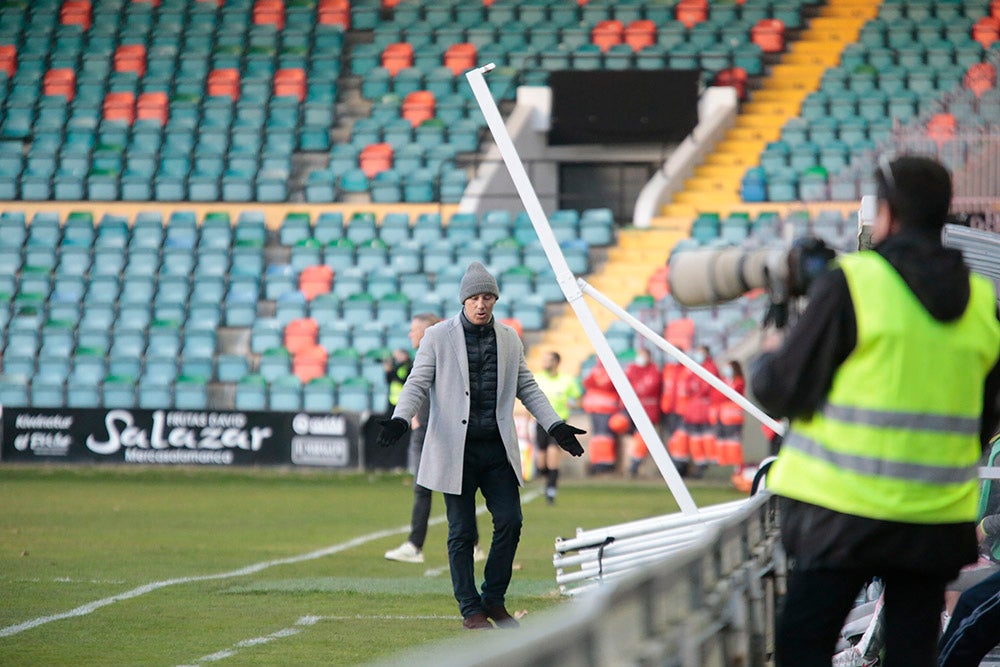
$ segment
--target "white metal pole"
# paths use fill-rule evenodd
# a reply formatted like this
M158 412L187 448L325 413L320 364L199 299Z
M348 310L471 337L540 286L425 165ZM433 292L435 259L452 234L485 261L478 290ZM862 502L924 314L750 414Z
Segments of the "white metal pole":
M696 514L698 509L685 484L669 457L614 353L584 299L579 286L567 263L518 154L484 78L484 74L494 69L495 65L491 63L467 72L466 76L545 253L563 293L580 322L640 433L647 443L655 443L648 449L683 514Z
M777 433L784 434L785 429L783 424L773 419L747 398L735 390L692 359L688 355L655 332L642 322L616 304L582 278L577 279L582 291L628 324L647 339L693 372L699 377Z

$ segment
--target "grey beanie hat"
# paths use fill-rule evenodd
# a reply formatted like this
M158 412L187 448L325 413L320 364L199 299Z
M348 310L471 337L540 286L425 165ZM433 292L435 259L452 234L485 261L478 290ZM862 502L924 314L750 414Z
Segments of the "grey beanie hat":
M467 298L480 294L487 293L495 295L499 299L499 291L497 282L482 263L475 261L470 264L461 282L460 289L460 303L464 303Z

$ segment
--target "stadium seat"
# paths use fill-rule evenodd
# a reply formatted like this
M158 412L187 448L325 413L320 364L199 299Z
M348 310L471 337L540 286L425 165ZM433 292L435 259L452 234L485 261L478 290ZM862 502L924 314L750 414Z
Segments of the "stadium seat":
M308 412L329 413L336 407L336 381L328 377L318 377L311 380L303 387L302 402L302 408Z
M366 379L357 377L347 378L338 384L338 407L345 411L365 412L369 411L372 405L370 384Z
M255 374L247 374L237 382L235 392L235 406L236 410L253 411L261 411L267 409L267 380L262 376Z

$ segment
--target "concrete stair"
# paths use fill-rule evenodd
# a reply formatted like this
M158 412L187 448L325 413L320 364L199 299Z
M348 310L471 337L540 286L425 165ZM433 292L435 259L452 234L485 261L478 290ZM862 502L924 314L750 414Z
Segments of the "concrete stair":
M686 184L648 230L627 229L620 232L617 246L609 249L607 263L588 278L589 283L624 309L634 297L646 293L648 281L655 270L664 264L677 241L689 236L691 221L704 209L726 214L733 209L754 210L763 206L743 204L739 196L740 181L746 169L759 164L759 156L768 142L779 138L781 128L788 119L798 115L803 99L818 88L823 71L838 63L843 47L856 40L864 23L877 15L878 5L867 0L829 0L770 70L760 89L753 91L751 100L744 104L735 124ZM562 303L556 308L547 328L529 347L527 363L534 370L540 369L542 353L556 349L563 357L562 370L577 374L581 364L594 350L571 308ZM588 298L587 303L602 329L606 329L615 316ZM768 203L764 207L772 210L786 208Z
M664 210L664 216L693 219L702 210L727 211L741 205L739 191L741 178L746 169L758 164L760 154L769 142L779 138L781 128L788 119L797 115L806 96L818 89L823 71L837 64L845 46L855 41L864 23L877 15L878 5L864 0L830 0L818 13L772 68L759 89L753 92L751 101L744 104L734 124L716 149L685 183L685 187Z
M602 268L589 276L587 282L624 309L634 297L646 293L649 278L657 268L665 264L673 247L677 241L689 235L690 220L673 222L663 219L656 227L644 230L628 229L619 232L617 245L609 248L607 261ZM594 349L573 310L566 304L561 304L539 339L532 344L527 353L528 367L536 371L540 368L542 355L549 350L557 350L562 358L561 369L575 375L584 360L592 354ZM595 301L584 297L588 306L603 331L616 317Z

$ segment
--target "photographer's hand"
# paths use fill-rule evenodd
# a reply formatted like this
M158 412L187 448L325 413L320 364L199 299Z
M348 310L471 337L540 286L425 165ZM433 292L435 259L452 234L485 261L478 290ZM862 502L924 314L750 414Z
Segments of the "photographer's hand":
M759 348L761 352L769 352L774 351L780 348L784 340L784 330L768 327L761 330L761 338Z

